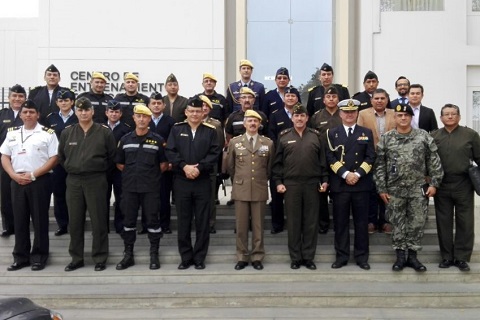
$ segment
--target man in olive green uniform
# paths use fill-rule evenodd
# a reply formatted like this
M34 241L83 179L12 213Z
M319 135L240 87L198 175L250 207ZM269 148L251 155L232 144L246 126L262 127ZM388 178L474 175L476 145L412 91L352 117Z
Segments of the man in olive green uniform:
M103 271L106 267L106 262L108 255L108 244L107 207L106 195L107 185L107 171L113 169L113 164L116 148L116 143L112 131L106 126L93 122L94 111L91 102L86 98L79 98L75 104L75 110L79 123L66 128L61 134L58 153L61 164L68 174L66 182L67 188L66 198L70 216L69 224L70 234L70 241L69 252L73 261L66 266L65 271L72 271L84 266L84 248L85 216L87 209L91 219L93 239L92 248L92 257L95 264L95 271Z
M442 260L439 265L440 268L447 268L454 265L462 271L470 271L469 263L474 243L474 196L473 187L468 172L472 160L480 165L480 137L476 131L466 127L459 126L460 118L460 111L457 105L447 104L441 110L441 120L445 127L431 133L438 147L438 151L444 171L444 177L434 199L439 243Z

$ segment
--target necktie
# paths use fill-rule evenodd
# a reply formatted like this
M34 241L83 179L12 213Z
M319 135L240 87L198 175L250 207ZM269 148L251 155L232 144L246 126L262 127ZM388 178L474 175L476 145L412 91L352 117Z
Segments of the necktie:
M400 101L401 99L401 104L405 104L405 102L406 98L401 98Z
M348 129L348 136L349 138L352 134L352 129L350 126Z
M244 87L248 87L248 84L245 83L243 86Z
M253 151L254 144L253 146L253 136L252 138L251 136L249 140L250 147Z

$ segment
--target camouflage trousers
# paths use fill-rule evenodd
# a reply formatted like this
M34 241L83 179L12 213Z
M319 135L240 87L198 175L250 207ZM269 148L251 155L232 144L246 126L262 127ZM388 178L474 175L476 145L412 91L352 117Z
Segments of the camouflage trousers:
M398 249L405 250L410 249L416 251L421 250L421 238L423 237L425 222L426 222L428 207L428 199L420 195L411 197L397 197L394 193L390 193L391 197L388 206L389 220L393 227L392 238L392 245L394 249Z

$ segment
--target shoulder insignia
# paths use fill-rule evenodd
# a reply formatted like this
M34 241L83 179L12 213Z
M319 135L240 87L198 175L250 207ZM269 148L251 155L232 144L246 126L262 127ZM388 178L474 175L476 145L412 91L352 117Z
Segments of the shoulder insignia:
M181 122L177 122L174 124L175 126L178 125L188 124L188 122L187 121L183 121Z
M127 123L122 122L126 127L131 128L131 127L132 126Z
M202 122L202 124L213 129L216 129L214 125L204 122Z
M272 114L276 113L276 112L280 109L275 109L275 110L270 113Z
M292 130L292 128L288 128L280 132L279 136L283 136L284 135Z
M110 130L110 127L109 126L105 124L101 124L101 126L105 128Z
M48 118L54 114L56 113L54 112L52 112L48 114L47 117Z
M269 141L270 140L271 142L271 139L269 137L262 135L259 136L263 138L262 139Z
M232 138L230 139L233 140L239 140L242 136L243 135L238 135Z
M72 127L74 124L69 124L71 125L66 126L65 129Z
M46 133L52 134L56 132L52 129L48 127L42 127L42 130L48 132Z
M42 86L37 86L33 87L30 87L30 91L38 90L42 88Z
M313 128L308 128L307 126L307 129L311 132L316 133L314 134L320 135L320 133L317 129Z
M317 88L319 86L315 86L309 89L308 88L308 92L309 92Z
M19 130L21 128L18 126L16 127L12 127L8 128L8 132L15 131L15 130Z

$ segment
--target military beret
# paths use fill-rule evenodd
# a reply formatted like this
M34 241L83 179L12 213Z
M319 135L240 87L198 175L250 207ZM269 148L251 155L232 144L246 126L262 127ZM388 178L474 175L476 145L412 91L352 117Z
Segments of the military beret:
M162 94L158 92L154 92L150 95L150 99L158 100L162 100L163 98Z
M102 74L104 73L98 72L93 72L92 75L92 79L100 79L106 82L107 82L107 78Z
M216 82L217 82L217 79L213 74L209 73L204 73L203 76L202 80L203 80L207 78L212 80Z
M256 95L254 91L247 87L241 87L240 92L240 94L249 94L253 96L254 97L256 97Z
M355 99L347 99L340 101L337 105L341 111L354 111L358 110L358 106L360 105L360 101L359 101Z
M178 83L176 76L172 73L167 77L167 78L165 82L166 83L172 82L176 82Z
M307 114L307 110L302 104L298 103L293 107L293 114Z
M116 100L112 99L107 102L107 107L105 108L112 110L120 110L121 108L121 107L120 103Z
M395 112L405 112L411 115L412 116L414 116L414 113L412 107L409 105L398 104L395 108L394 107Z
M59 99L66 99L75 100L75 93L73 91L69 90L62 90L64 89L57 91L56 97L57 101Z
M189 99L187 103L188 106L200 108L204 106L203 105L204 101L197 96L194 96Z
M133 80L137 82L139 82L139 78L134 74L129 72L124 75L124 79L125 81L128 80Z
M325 91L325 94L333 94L338 95L338 91L336 87L332 85L333 86L329 86Z
M26 94L26 91L24 87L18 84L15 85L10 88L10 92L18 93L23 94L27 95Z
M333 68L329 65L326 63L325 63L321 66L320 70L327 72L333 72Z
M261 122L262 120L262 118L259 113L251 109L250 109L246 110L246 111L244 115L245 118L250 117L256 118L260 120Z
M213 107L211 100L206 96L204 95L199 95L199 98L208 105L208 106L211 110Z
M92 108L92 104L90 100L88 98L82 97L75 102L75 107L79 109L82 109L87 110Z
M287 68L283 67L282 67L278 69L276 73L276 76L280 75L284 75L288 77L290 80L289 73L289 72Z
M285 88L285 94L293 94L297 95L297 97L300 95L298 90L295 87L291 86L290 86Z
M36 105L33 100L30 99L26 100L26 101L22 103L21 108L36 109L34 110L38 111L38 107Z
M151 110L145 105L143 104L136 104L133 110L134 115L135 114L143 114L149 116L153 115L152 114Z
M252 63L248 60L244 59L245 60L240 60L239 68L240 67L244 66L248 66L251 67L253 69L254 67Z
M363 83L364 82L365 82L370 79L374 79L378 80L378 76L372 71L370 70L365 74L364 79Z
M55 65L51 64L45 71L46 72L56 72L60 73L60 72Z

